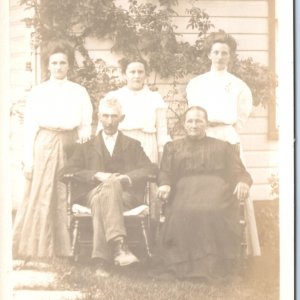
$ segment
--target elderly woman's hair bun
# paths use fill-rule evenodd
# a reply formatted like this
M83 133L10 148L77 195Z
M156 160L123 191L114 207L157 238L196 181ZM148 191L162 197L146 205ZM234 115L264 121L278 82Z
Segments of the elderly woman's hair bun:
M210 52L213 45L213 44L218 43L224 43L228 45L230 49L231 53L233 53L236 51L237 47L237 43L235 39L229 34L222 30L217 31L219 32L213 32L209 34L205 41L205 43L204 45L207 52L208 53Z

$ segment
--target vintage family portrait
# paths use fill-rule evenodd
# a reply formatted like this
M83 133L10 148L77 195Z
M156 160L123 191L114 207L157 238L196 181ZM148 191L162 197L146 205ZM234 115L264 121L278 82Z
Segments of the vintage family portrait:
M64 0L9 0L5 8L9 14L1 21L7 25L8 32L1 41L9 41L9 52L4 52L3 69L9 72L1 97L9 96L1 105L9 114L2 122L9 131L9 136L2 129L6 144L1 150L8 155L1 168L2 187L7 191L1 209L4 217L0 230L5 247L1 260L2 266L0 289L4 299L115 299L187 299L235 300L240 299L293 299L294 200L293 195L293 41L292 26L293 6L281 0Z

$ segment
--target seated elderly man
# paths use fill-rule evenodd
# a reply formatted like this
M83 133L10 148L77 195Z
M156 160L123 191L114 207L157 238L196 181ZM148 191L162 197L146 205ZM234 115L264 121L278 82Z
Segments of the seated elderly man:
M158 180L158 197L164 200L168 199L165 211L166 220L162 229L161 244L161 255L163 270L162 274L158 272L160 276L174 276L181 279L197 277L211 281L222 281L235 271L239 256L242 230L239 223L239 201L247 197L252 180L241 161L237 153L229 143L214 138L206 137L205 130L208 122L206 112L202 107L194 106L187 110L185 115L184 126L187 136L182 139L171 142L165 145Z
M106 277L110 275L109 271L107 267L112 255L116 265L123 266L139 261L129 250L126 243L126 231L124 225L123 211L134 207L140 205L142 200L147 176L153 171L153 166L149 159L144 152L139 142L122 134L118 129L118 125L125 117L122 113L122 108L116 99L106 99L99 102L99 120L102 124L103 130L93 139L84 144L78 144L72 156L63 170L63 174L71 172L74 173L74 179L78 181L80 190L76 192L85 197L87 205L91 207L93 223L93 240L92 259L97 267L96 276Z

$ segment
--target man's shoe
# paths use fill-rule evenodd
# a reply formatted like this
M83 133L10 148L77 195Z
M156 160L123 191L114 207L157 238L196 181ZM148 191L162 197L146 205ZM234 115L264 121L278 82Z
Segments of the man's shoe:
M114 261L115 265L120 266L127 266L134 263L139 262L138 258L132 253L129 251L128 247L123 238L122 239L118 239L118 240L114 242Z
M102 266L98 266L96 270L95 275L96 277L107 278L111 276L111 274L107 269Z
M95 268L95 276L97 277L106 278L110 277L111 273L110 273L106 262L103 260L99 258L95 258L97 259L93 259L93 263Z

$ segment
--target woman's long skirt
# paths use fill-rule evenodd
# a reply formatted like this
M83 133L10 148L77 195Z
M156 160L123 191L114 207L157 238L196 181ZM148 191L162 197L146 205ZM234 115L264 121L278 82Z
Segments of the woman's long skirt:
M66 131L56 131L45 129L40 129L35 140L34 153L34 166L31 180L26 180L25 193L23 201L16 215L13 231L13 252L15 256L29 258L29 257L42 258L56 256L70 256L70 239L67 225L66 200L64 196L64 185L59 181L58 174L59 170L63 167L68 155L70 155L76 140L76 130Z
M213 175L198 175L181 178L177 184L174 196L166 210L166 221L162 229L161 252L164 270L179 278L188 278L199 277L211 280L223 279L232 274L237 268L240 257L240 247L242 230L239 224L239 203L237 199L232 196L232 189L221 177Z

